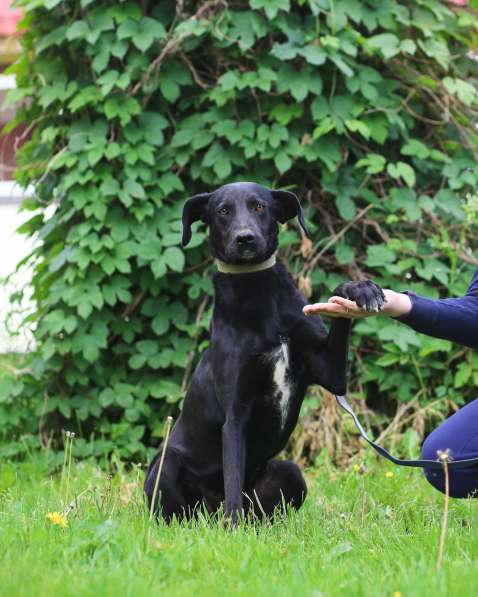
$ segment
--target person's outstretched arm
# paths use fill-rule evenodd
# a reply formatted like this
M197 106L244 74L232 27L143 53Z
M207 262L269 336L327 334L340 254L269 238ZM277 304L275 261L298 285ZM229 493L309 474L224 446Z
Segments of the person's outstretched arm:
M478 271L477 269L465 296L459 298L439 299L430 299L411 293L400 293L390 290L384 290L387 301L382 311L378 313L372 313L361 310L354 302L338 297L331 297L328 303L319 303L304 307L305 315L321 314L336 317L345 317L357 319L373 315L384 315L393 317L420 332L432 336L456 342L472 348L478 348Z

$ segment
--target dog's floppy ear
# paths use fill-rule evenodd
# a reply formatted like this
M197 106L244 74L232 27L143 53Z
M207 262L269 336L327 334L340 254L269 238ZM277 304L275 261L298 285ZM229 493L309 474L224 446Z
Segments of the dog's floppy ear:
M211 193L203 193L194 196L188 199L183 207L182 220L183 229L182 240L182 245L186 246L189 242L191 238L191 225L196 221L201 220L206 221L206 210Z
M306 236L310 239L310 235L305 223L303 210L297 197L294 193L287 191L279 190L271 191L274 203L274 209L275 219L281 223L284 223L297 216L300 225Z

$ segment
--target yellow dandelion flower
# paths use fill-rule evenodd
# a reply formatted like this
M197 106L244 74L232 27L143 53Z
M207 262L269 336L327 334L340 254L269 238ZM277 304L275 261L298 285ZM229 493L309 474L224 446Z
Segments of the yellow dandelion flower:
M385 474L385 477L390 478L392 478L394 475L395 474L391 471L387 471Z
M400 591L396 591L393 593L393 597L402 597L402 593Z
M352 468L354 472L359 472L361 470L361 466L358 464L353 464Z
M46 516L49 521L53 524L61 527L64 528L68 527L68 522L66 517L58 512L49 512Z

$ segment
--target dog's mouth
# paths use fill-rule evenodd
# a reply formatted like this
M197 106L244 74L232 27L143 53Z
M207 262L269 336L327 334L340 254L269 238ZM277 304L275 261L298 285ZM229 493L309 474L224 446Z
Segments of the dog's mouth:
M239 247L236 242L227 244L225 250L216 251L216 256L224 262L234 264L256 264L268 258L273 251L272 251L267 254L267 248L259 239L253 242L250 242Z
M240 250L239 257L243 260L250 260L256 257L258 252L254 249L250 248L249 249L245 249L241 251Z

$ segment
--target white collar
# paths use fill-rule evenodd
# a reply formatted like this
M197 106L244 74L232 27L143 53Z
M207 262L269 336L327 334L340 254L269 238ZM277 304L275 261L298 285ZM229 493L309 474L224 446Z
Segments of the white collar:
M272 268L276 262L276 255L274 254L266 260L262 262L255 264L235 264L227 263L216 258L216 264L219 272L229 274L241 274L252 273L261 271Z

